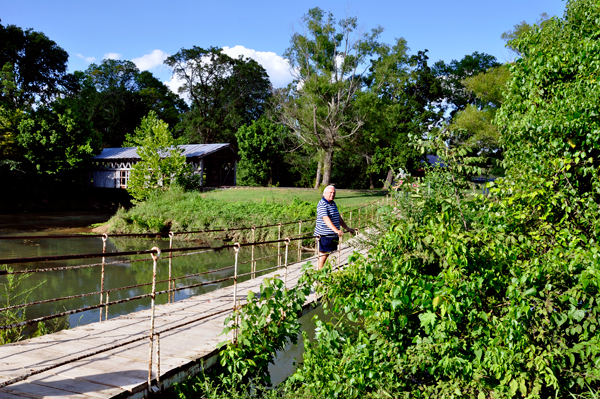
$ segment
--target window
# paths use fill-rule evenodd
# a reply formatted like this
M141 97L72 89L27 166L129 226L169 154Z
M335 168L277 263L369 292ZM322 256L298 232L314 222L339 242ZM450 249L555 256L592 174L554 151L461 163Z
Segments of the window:
M127 183L129 176L129 171L127 170L121 170L120 173L120 183L119 187L122 188L127 188Z

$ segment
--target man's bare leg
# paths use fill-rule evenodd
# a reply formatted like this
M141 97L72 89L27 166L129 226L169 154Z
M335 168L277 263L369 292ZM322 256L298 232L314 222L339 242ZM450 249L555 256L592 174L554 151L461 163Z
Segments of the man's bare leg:
M318 270L321 270L323 267L330 253L320 252L320 254L318 262Z

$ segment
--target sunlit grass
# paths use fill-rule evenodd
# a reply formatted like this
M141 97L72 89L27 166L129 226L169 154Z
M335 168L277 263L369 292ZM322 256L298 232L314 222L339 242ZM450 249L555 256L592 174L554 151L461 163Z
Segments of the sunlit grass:
M295 198L301 201L317 203L322 196L320 190L314 189L267 188L233 188L235 189L215 190L202 194L202 198L212 199L230 202L255 202L278 203L284 204L289 203ZM341 189L337 191L335 200L338 205L346 207L355 206L372 202L385 196L387 192L378 190L369 191L365 190L359 191Z

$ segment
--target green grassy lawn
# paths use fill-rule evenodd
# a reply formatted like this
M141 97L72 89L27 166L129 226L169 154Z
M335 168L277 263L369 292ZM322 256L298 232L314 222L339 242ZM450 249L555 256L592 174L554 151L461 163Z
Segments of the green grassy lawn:
M294 222L301 219L307 222L304 226L305 231L310 231L315 220L317 203L322 196L319 190L312 190L281 188L241 188L211 191L203 193L195 191L186 192L182 189L176 188L153 196L146 201L137 204L128 210L121 209L109 220L109 233L131 233L166 232L170 231L181 232L203 230L228 229L242 227L276 225L280 223ZM338 190L336 198L336 202L343 215L359 207L381 199L386 195L386 191L364 191ZM251 234L250 230L236 232L216 233L208 236L215 238L223 238L246 241ZM277 237L277 227L256 231L257 239L273 239ZM297 234L297 224L286 225L282 232L284 236ZM178 238L186 238L183 234ZM362 210L363 216L367 210Z
M241 187L239 188L220 190L215 190L202 194L202 198L212 199L229 202L255 202L278 203L282 204L289 203L295 198L301 201L311 202L317 203L322 196L321 191L310 189L270 188L245 188ZM384 197L387 193L386 191L376 190L369 191L365 190L359 191L339 189L336 193L336 197L335 202L342 207L355 207L364 204L369 203Z

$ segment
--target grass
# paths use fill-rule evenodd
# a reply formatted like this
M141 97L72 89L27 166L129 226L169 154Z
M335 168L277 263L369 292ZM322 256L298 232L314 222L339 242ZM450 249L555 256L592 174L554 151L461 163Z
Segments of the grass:
M211 191L207 193L193 192L186 192L179 188L175 188L166 192L159 193L127 210L121 209L109 220L110 228L109 233L181 232L199 230L228 229L243 227L271 225L302 220L312 221L303 224L303 234L310 234L314 228L314 221L316 217L316 206L321 194L319 190L306 190L267 188L243 188ZM339 190L336 202L343 216L359 206L368 204L383 197L386 193L381 191L365 192ZM247 242L251 240L251 230L223 232L199 235L176 235L178 239L197 239L234 241ZM277 226L266 229L256 229L256 241L275 239L279 235ZM298 235L298 223L282 227L282 237ZM354 213L355 221L358 213Z
M256 202L279 203L288 203L295 198L298 200L316 204L322 196L320 190L312 189L272 188L234 188L236 189L216 190L202 194L202 198L212 199L229 202ZM353 207L369 203L385 196L388 192L379 190L365 191L358 191L341 189L336 191L336 204L341 207Z

